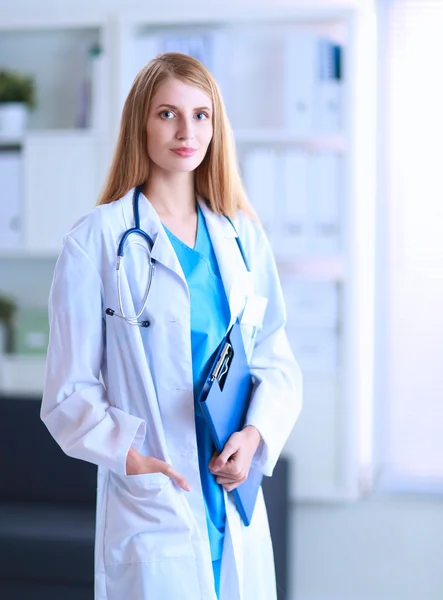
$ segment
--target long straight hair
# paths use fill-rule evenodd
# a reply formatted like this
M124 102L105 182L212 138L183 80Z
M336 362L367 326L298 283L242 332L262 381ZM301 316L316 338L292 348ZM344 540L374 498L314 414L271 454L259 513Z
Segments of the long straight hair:
M152 99L161 85L171 78L176 78L203 91L212 100L213 116L213 136L202 163L195 170L195 189L205 200L213 212L234 218L240 209L255 219L255 214L248 200L242 184L237 161L234 138L219 88L214 78L208 69L196 59L184 54L170 52L163 54L152 60L137 74L127 98L123 109L118 140L107 179L97 204L111 203L121 198L131 189L146 182L149 177L149 160L147 146L147 121Z

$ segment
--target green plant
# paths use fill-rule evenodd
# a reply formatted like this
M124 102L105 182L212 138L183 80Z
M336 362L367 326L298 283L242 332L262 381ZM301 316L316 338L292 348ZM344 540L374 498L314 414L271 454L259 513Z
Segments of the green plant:
M16 303L10 298L1 294L0 295L0 325L3 325L5 333L4 347L0 347L0 355L4 352L11 353L14 349L14 329L13 320L16 313L17 307Z
M13 71L0 70L0 104L5 103L20 102L24 103L31 109L35 107L35 86L33 78Z
M7 323L11 321L15 313L17 307L14 301L6 296L0 295L0 321Z

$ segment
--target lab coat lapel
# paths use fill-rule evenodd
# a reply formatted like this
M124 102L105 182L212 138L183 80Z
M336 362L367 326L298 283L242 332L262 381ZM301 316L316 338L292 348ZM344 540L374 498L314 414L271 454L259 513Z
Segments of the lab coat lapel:
M230 223L223 215L219 215L211 211L207 206L203 198L198 197L199 206L203 212L222 278L230 309L230 321L229 328L234 322L244 308L247 291L245 288L246 280L248 280L248 274L237 244L237 233Z
M165 230L157 213L150 203L143 194L140 194L139 203L140 223L140 227L153 239L154 243L151 253L152 258L175 273L186 283L186 280L181 265ZM122 200L126 230L135 226L133 212L133 196L134 190L132 189Z

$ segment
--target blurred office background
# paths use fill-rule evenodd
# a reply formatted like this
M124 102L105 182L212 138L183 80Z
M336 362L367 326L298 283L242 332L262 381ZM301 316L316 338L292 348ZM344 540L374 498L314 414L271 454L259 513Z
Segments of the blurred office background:
M57 452L56 446L39 445L46 434L38 420L48 331L47 300L55 263L64 235L74 221L94 206L112 154L122 106L136 71L152 57L167 49L189 53L205 62L220 83L234 131L245 185L271 239L287 302L289 340L305 375L304 409L284 452L287 466L267 493L270 504L281 494L283 522L274 524L280 550L280 597L289 600L443 600L443 205L442 196L443 82L440 63L443 52L443 0L249 0L168 2L107 0L96 1L0 0L0 70L31 77L36 99L24 125L15 107L3 116L2 109L18 87L29 103L29 83L0 79L0 363L0 563L0 598L92 598L87 577L68 593L61 575L63 558L53 564L50 544L39 547L33 517L50 530L51 543L62 535L63 506L72 503L70 542L92 523L87 508L94 485L89 472L74 469L70 483L63 479L65 469L57 457L48 473L38 455ZM41 596L34 591L43 570L26 574L34 552L45 565ZM28 512L17 543L13 525L32 504L45 513ZM11 548L22 566L6 562ZM32 453L36 455L18 458L22 447ZM21 483L9 481L20 468ZM16 580L29 578L21 589Z

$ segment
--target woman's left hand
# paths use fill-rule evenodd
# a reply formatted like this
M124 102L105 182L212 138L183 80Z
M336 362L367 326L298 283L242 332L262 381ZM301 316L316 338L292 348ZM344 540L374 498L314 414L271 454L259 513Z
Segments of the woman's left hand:
M253 457L261 441L261 436L258 430L253 426L249 425L239 432L234 433L227 441L222 452L218 455L214 454L209 464L209 471L216 476L216 481L220 484L229 492L236 488L247 479Z

